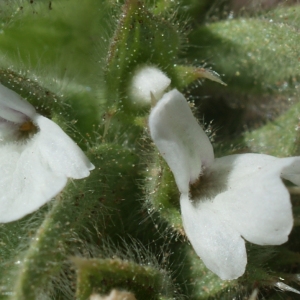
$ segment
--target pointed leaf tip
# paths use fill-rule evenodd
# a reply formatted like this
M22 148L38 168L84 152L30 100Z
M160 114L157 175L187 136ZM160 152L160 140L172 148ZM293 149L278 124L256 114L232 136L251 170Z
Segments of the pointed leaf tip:
M216 72L208 69L202 68L196 68L195 72L198 78L205 78L210 80L213 81L217 82L225 86L227 86L227 84L223 82L220 78L220 75Z

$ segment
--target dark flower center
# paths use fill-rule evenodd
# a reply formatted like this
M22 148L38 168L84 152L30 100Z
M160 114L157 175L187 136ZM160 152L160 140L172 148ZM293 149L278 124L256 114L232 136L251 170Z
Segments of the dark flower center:
M23 123L19 126L19 138L24 139L30 138L31 137L38 132L38 127L30 120L27 121Z

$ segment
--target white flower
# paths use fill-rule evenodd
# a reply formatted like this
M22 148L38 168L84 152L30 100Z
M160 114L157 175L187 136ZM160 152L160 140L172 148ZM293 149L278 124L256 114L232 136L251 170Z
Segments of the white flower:
M133 76L129 86L129 96L131 100L134 104L147 105L151 105L151 93L156 99L160 99L163 95L165 90L170 85L171 81L162 71L157 68L153 66L143 66L136 69Z
M286 242L293 225L293 219L289 193L283 183L281 178L287 179L296 185L300 185L300 157L278 158L261 154L244 154L227 156L215 159L212 146L208 138L194 117L184 96L175 89L167 93L163 97L152 110L149 119L149 126L152 139L173 172L177 185L181 193L180 201L182 218L185 231L193 247L208 268L224 280L236 279L244 273L247 259L244 239L252 243L260 245L279 245Z
M0 222L8 222L16 220L36 210L60 192L66 184L68 178L80 179L89 176L90 170L95 169L80 148L64 133L60 127L50 120L36 113L34 107L14 92L0 84L0 188L1 192L0 197Z

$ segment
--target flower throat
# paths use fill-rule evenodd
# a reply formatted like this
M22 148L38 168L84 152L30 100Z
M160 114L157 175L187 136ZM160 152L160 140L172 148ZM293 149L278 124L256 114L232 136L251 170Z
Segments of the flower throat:
M38 127L30 120L28 120L20 125L19 128L18 133L19 131L19 138L22 139L27 139L31 137L38 132Z

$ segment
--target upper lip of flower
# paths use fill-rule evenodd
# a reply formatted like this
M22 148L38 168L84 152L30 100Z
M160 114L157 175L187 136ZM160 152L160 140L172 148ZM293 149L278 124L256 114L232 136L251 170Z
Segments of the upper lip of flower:
M293 225L292 210L288 192L280 177L290 180L295 184L300 185L300 157L280 158L259 154L249 154L233 155L215 159L210 141L194 117L183 95L175 89L164 95L151 112L149 118L149 126L152 139L167 162L173 173L181 196L180 200L183 223L186 233L197 254L201 257L207 267L223 279L235 279L244 273L247 261L244 238L251 242L261 245L277 245L286 242Z

